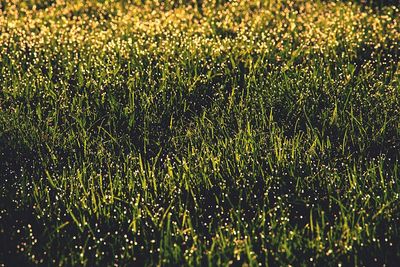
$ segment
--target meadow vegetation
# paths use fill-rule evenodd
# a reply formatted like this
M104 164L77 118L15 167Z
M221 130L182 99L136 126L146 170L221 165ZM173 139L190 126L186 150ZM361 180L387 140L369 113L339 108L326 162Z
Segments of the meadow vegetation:
M229 1L215 0L193 1L124 1L0 0L0 265L98 266L153 265L240 266L389 265L400 259L400 11L395 2L348 1L262 0Z

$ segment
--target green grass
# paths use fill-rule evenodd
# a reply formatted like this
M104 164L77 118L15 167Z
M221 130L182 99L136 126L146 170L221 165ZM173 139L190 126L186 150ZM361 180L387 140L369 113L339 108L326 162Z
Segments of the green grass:
M155 265L236 266L389 265L397 263L400 257L400 10L392 3L313 1L176 1L163 4L159 1L31 1L0 1L0 265L97 266Z

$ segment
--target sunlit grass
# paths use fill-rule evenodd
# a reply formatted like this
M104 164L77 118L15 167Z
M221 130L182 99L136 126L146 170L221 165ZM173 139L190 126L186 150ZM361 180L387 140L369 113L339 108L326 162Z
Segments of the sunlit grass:
M0 190L0 263L15 265L41 264L53 266L144 265L248 265L252 266L367 265L394 264L400 257L399 160L400 138L400 11L394 4L342 1L171 1L29 1L0 1L0 165L2 186Z

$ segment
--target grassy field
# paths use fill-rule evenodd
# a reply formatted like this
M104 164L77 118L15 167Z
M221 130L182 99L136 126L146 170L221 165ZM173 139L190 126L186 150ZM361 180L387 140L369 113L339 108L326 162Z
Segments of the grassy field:
M202 266L348 266L391 266L400 260L400 12L395 1L308 1L304 0L188 1L80 1L0 0L0 266L106 266L179 265Z

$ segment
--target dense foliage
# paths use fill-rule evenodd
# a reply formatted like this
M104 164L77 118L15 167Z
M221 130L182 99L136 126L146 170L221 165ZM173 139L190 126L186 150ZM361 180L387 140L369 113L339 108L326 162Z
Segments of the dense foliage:
M200 1L81 1L1 0L0 9L0 263L16 266L40 264L55 266L138 265L286 265L390 264L400 259L400 186L399 167L400 153L400 9L393 4L370 5L365 1L350 2L292 0Z

